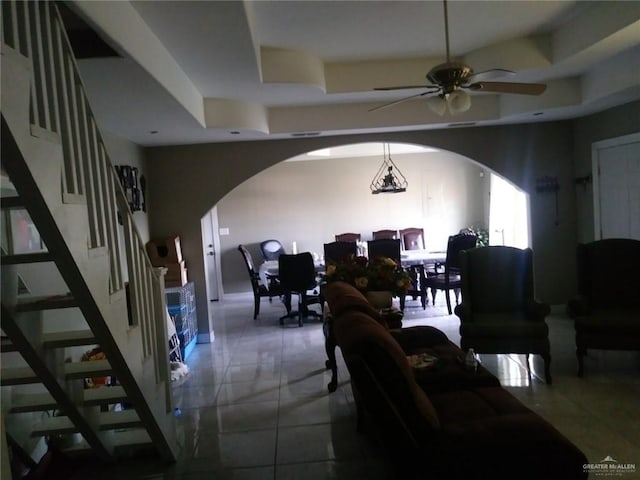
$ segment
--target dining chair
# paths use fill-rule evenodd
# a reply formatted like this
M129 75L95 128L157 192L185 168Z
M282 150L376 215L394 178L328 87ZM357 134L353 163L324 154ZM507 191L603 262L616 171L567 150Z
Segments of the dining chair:
M280 255L285 253L285 249L280 241L275 239L270 239L264 241L260 243L260 249L262 253L264 261L278 260L278 258Z
M466 350L472 347L476 353L496 354L511 353L526 355L527 370L530 371L529 354L538 354L544 359L544 375L547 383L551 385L549 330L544 318L550 313L549 305L536 301L534 291L533 255L531 248L521 249L505 246L490 246L462 250L459 255L462 284L462 302L454 311L460 319L461 349Z
M400 264L401 262L401 249L400 240L396 238L396 239L387 238L385 239L378 239L367 241L368 252L368 256L371 260L376 257L386 257L394 259Z
M361 234L357 233L342 233L340 234L336 234L335 237L335 241L338 242L338 241L345 242L357 242L361 241Z
M283 325L286 318L292 318L297 315L299 327L303 325L301 318L311 316L322 319L322 314L308 308L309 305L316 304L322 306L323 300L321 296L316 270L312 254L309 251L296 254L281 254L278 259L279 271L278 279L281 287L285 293L289 295L296 294L298 297L298 310L294 311L287 311L287 314L280 318L280 324ZM312 290L316 290L312 295L308 292Z
M425 250L424 235L424 228L419 228L411 227L409 228L401 229L399 232L400 239L402 240L402 245L405 250Z
M373 240L388 239L397 239L398 237L398 231L396 230L385 229L381 230L375 231L372 232L372 236Z
M404 312L406 297L410 297L414 300L420 299L423 310L426 309L426 305L428 300L427 296L426 273L424 265L420 264L412 264L405 268L411 279L411 286L404 298L400 298L400 309Z
M453 235L448 238L446 258L443 265L435 264L433 272L427 272L427 276L425 282L426 287L430 289L432 294L432 304L435 305L435 298L437 290L442 290L445 292L446 302L449 315L453 314L452 310L450 296L450 291L454 290L456 301L456 306L459 302L459 294L461 286L460 267L460 262L459 257L461 251L473 248L476 246L477 237L473 234L469 233L462 233ZM440 271L441 267L444 270Z
M341 241L334 241L336 242L324 243L324 252L325 266L331 263L335 264L345 260L351 255L353 256L357 255L357 245L355 242Z
M244 260L249 276L254 297L254 320L256 320L260 310L260 304L261 298L268 297L271 303L273 297L278 297L285 294L277 278L278 277L267 276L268 281L268 285L263 284L259 274L255 269L253 258L250 252L244 245L240 244L238 248ZM287 304L285 301L285 307Z

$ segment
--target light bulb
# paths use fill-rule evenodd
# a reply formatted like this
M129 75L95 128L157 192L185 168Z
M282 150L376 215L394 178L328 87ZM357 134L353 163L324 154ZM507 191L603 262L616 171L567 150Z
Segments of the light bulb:
M453 115L467 111L471 105L471 99L468 93L462 90L455 90L449 95L448 100L449 111Z
M440 95L436 95L427 99L427 105L432 111L441 116L445 113L447 107L447 103L445 99Z

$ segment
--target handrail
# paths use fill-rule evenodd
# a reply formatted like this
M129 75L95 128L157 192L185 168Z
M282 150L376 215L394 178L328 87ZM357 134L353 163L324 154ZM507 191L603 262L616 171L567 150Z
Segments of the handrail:
M109 253L109 294L124 290L127 280L131 294L131 318L113 319L141 327L142 361L154 357L156 383L165 382L166 398L170 399L170 390L168 357L159 346L168 339L163 337L165 329L156 327L165 323L162 298L163 285L145 253L144 244L134 222L130 208L108 153L86 95L84 86L56 2L28 2L10 0L2 2L2 20L3 42L30 60L33 72L33 81L31 85L30 120L34 128L57 133L61 138L64 162L61 183L64 198L83 197L88 205L89 248L106 248ZM126 255L126 271L122 272L121 255ZM124 253L120 250L120 239L123 235L125 239ZM127 363L141 360L139 355L135 358L127 358Z

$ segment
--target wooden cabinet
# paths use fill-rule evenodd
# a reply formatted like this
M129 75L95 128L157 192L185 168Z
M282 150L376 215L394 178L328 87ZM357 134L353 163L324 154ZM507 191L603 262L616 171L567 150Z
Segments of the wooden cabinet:
M198 331L197 326L197 316L196 312L194 282L188 282L184 286L168 288L165 289L167 306L171 317L174 321L178 337L180 341L180 348L182 359L185 360L195 345Z

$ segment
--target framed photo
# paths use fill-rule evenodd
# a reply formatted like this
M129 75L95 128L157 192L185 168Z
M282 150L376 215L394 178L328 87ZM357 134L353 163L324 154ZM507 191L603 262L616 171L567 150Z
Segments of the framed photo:
M12 209L8 211L9 215L7 233L7 239L10 243L9 248L9 252L16 254L32 253L46 251L46 248L42 241L38 231L33 222L28 212L24 209Z

